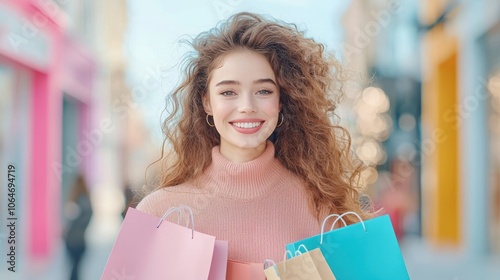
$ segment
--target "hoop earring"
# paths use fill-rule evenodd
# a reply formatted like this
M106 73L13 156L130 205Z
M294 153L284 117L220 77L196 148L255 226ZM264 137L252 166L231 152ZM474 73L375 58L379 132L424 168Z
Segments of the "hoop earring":
M277 126L275 127L280 127L283 123L284 119L284 115L280 112L278 117L278 119L281 114L281 120Z
M212 124L210 124L209 120L209 116L207 113L206 117L206 121L207 123L210 127L214 127L215 126L215 122L212 126Z

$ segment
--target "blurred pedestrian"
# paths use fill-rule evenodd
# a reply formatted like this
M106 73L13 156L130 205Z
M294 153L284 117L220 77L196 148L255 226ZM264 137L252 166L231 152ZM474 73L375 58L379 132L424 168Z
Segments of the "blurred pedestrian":
M383 209L382 212L389 215L397 238L401 241L405 234L405 222L409 215L416 211L417 207L418 201L414 184L415 180L415 168L410 161L402 160L397 158L391 161L391 172L388 176L389 180L382 188L377 204Z
M131 184L126 184L124 190L124 207L121 213L122 218L125 218L125 216L129 207L135 207L137 204L138 203L134 200L135 194L130 185Z
M70 191L70 195L67 203L65 206L65 215L68 220L67 228L64 235L64 239L67 252L70 258L71 264L70 280L75 280L79 279L79 268L86 249L85 233L91 219L93 212L88 187L83 176L82 175L78 175Z

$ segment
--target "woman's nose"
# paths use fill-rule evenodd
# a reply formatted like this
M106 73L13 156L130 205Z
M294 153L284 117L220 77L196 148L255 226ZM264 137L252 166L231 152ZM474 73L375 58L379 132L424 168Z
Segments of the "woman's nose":
M256 106L255 105L255 101L252 94L243 94L240 99L239 108L238 107L239 112L245 113L256 112L257 110Z

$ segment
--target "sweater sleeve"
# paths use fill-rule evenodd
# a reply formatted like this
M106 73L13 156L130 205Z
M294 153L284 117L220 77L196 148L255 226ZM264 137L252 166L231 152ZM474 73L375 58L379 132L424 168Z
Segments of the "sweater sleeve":
M147 198L149 197L147 196L140 201L136 207L136 209L146 213L151 214L152 210L151 204L149 200Z
M171 190L159 189L149 194L142 199L136 207L136 209L151 215L159 217L162 217L167 210L172 207L177 207L184 204L189 205L185 203L186 197L190 197L190 193L179 193L175 191Z
M160 190L156 190L143 198L136 207L136 209L151 215L158 216L158 217L162 216L162 212L165 204L166 194L165 192Z

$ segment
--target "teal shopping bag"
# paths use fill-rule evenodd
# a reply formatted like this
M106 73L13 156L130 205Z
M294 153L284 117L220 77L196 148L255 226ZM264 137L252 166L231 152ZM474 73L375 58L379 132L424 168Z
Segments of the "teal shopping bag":
M320 248L329 266L338 280L354 280L358 279L369 280L382 279L380 280L395 279L401 280L410 279L389 217L385 215L364 221L355 212L346 212L336 219L334 224L345 215L350 214L356 215L360 219L359 223L354 224L326 232L324 232L325 222L330 216L324 220L321 232L319 235L314 236L288 244L285 249L295 252L302 243L310 250Z

